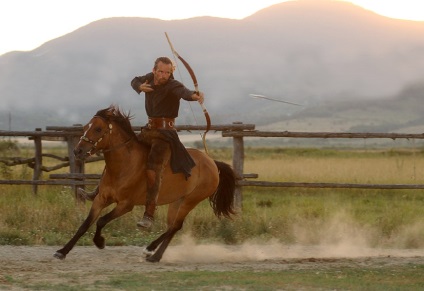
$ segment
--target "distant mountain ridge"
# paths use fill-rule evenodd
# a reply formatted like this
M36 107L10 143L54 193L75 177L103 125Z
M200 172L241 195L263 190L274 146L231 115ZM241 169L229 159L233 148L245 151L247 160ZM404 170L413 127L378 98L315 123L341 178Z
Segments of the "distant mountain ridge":
M394 102L403 89L424 82L424 22L405 21L386 18L346 2L334 1L286 1L262 10L242 20L203 17L170 21L147 18L112 18L96 21L62 37L50 41L30 52L11 52L0 56L0 112L12 112L15 129L31 129L48 125L67 125L86 122L96 111L114 103L135 114L134 123L145 123L144 98L136 94L129 86L132 77L151 71L155 57L171 54L163 32L168 32L177 50L194 68L201 90L206 93L206 103L214 123L229 123L235 121L265 125L278 123L288 119L301 118L322 110L324 104L349 104L357 100L366 107L368 102ZM198 121L203 119L197 104L183 104L179 124L194 124L191 111L195 111ZM250 92L304 104L302 108L249 98ZM179 69L175 75L190 88L191 80L182 65L178 63ZM0 119L0 129L7 129L5 117ZM411 104L414 110L422 106Z

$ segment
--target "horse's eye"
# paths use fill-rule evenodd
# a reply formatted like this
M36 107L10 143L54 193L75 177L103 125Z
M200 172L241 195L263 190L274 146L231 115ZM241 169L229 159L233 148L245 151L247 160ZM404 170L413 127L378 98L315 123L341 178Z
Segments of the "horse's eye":
M95 130L95 132L100 133L102 132L102 128L100 127L96 127Z

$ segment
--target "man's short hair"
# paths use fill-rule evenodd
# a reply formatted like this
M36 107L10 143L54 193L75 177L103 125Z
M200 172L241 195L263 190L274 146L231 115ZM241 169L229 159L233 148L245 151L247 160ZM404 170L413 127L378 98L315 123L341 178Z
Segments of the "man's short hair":
M154 69L156 69L159 62L161 62L165 64L171 64L172 68L172 72L170 73L174 72L175 68L174 62L171 59L167 57L160 57L156 59L154 65Z

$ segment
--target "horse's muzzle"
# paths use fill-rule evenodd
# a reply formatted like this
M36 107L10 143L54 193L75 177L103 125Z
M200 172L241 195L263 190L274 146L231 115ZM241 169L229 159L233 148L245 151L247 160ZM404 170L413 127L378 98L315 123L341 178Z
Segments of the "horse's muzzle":
M90 155L80 147L75 147L73 151L75 158L82 160L86 159L86 158Z

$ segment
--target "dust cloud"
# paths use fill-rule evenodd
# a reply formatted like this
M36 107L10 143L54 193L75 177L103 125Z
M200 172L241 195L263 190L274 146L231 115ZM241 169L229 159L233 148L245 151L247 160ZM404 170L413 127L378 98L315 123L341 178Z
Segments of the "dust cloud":
M424 231L424 223L417 223L399 230L396 235L385 241L375 244L377 233L371 227L361 226L353 222L346 213L341 212L325 222L317 222L307 225L300 223L293 228L296 238L296 244L284 244L276 239L272 239L265 242L261 240L251 240L238 245L227 245L215 243L197 243L189 233L182 236L179 243L168 248L163 257L162 262L179 262L186 261L188 257L192 263L238 262L311 258L336 258L340 257L349 258L371 257L424 256L424 248L422 244L422 235ZM420 241L420 245L413 242Z
M273 240L263 243L259 243L247 242L237 246L231 246L220 244L196 244L191 237L186 236L179 245L169 247L163 257L162 262L171 263L185 262L188 260L192 263L220 263L258 261L277 260L311 258L340 258L383 257L409 257L424 256L424 249L407 249L373 248L357 246L351 243L347 244L342 243L330 245L286 245Z

